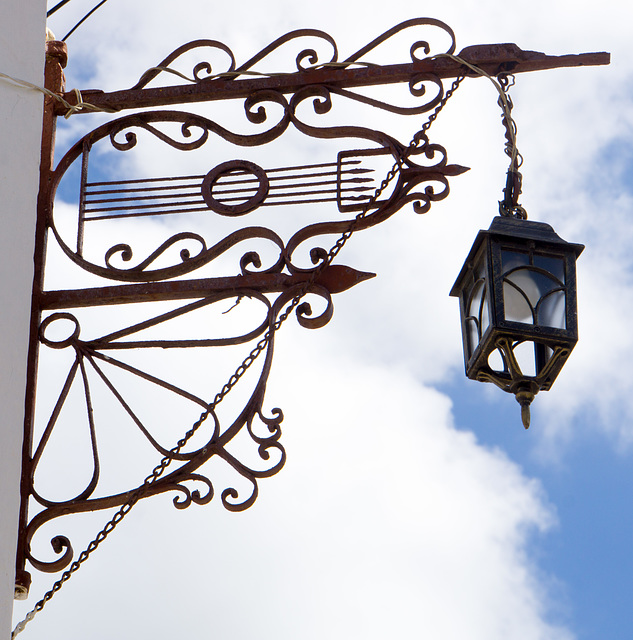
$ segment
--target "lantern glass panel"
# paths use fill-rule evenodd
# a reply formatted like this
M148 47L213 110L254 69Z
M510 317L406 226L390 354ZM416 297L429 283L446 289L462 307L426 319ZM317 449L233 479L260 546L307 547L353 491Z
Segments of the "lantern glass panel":
M507 250L502 250L503 291L504 301L505 319L509 321L552 327L562 329L566 329L566 300L564 276L564 259L555 257Z
M559 257L553 257L536 254L533 257L534 266L549 273L563 284L565 283L565 267L564 260Z
M507 367L505 359L502 353L499 349L495 349L489 354L487 364L494 372L499 373L507 373Z
M467 335L469 354L470 358L490 324L490 307L488 299L488 293L482 265L480 263L473 273L473 283L469 291L466 296L466 310L465 325L467 329Z
M523 375L533 377L537 375L537 370L539 363L539 352L541 345L530 341L516 343L512 351L515 358Z
M537 309L538 325L547 326L562 329L566 329L566 318L565 291L560 289L551 292L542 298Z
M523 376L535 377L543 370L553 355L553 350L548 346L539 342L528 340L519 340L512 343L512 354ZM510 368L506 359L506 355L502 350L497 348L491 351L487 360L487 364L491 370L498 374L504 375L509 375Z

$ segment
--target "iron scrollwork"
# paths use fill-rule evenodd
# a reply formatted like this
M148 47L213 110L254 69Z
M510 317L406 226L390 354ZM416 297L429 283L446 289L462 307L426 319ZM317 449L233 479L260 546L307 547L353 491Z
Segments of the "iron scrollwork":
M183 230L167 238L146 257L132 267L124 267L123 263L132 261L135 252L127 241L107 248L102 264L85 256L86 228L102 221L164 216L204 212L229 217L245 216L264 207L335 202L340 214L367 208L372 210L363 220L361 228L367 228L385 220L406 203L413 202L418 214L428 211L432 202L444 199L449 194L448 177L462 173L466 168L448 164L445 149L424 137L414 156L404 156L404 145L385 133L356 126L320 128L301 121L295 112L303 100L318 98L317 112L330 110L329 90L321 86L296 94L289 104L281 94L274 96L274 101L285 109L279 122L261 134L237 135L200 115L171 111L150 111L121 118L96 129L74 146L63 159L53 175L53 190L76 159L82 157L82 175L75 249L62 235L52 214L49 226L60 247L69 258L84 270L108 279L136 282L162 280L190 273L210 263L233 247L249 240L262 239L274 244L280 254L268 272L298 271L292 260L294 249L309 238L345 231L352 218L337 219L305 226L284 242L278 232L262 225L241 227L211 242L198 233ZM90 152L98 143L109 140L115 151L128 152L137 147L139 129L180 151L196 151L211 143L210 134L245 149L266 144L280 137L291 125L304 135L339 142L347 139L362 140L373 146L354 150L337 150L332 161L266 169L250 160L224 160L209 170L205 167L191 175L90 182L88 174ZM397 182L390 195L378 201L370 200L380 178L375 169L365 167L366 160L383 158L403 159ZM184 244L186 240L196 245L195 254L188 248L181 249L178 263L158 269L151 266L175 246ZM183 142L162 131L160 125L180 124L180 132L185 140L197 129L195 140ZM260 263L260 257L250 252L242 256L241 265ZM119 267L114 264L114 257L119 257Z
M148 328L169 322L190 311L225 301L231 294L225 293L208 297L152 319L93 339L83 340L77 315L66 312L51 314L42 322L40 342L53 349L68 349L74 352L72 364L32 458L31 476L35 477L45 447L74 388L80 387L84 401L93 457L93 469L89 481L75 497L61 501L51 499L33 486L32 497L44 508L30 522L25 533L29 546L38 529L47 522L64 515L119 506L128 499L129 491L99 498L96 493L100 477L100 460L96 432L98 418L94 416L93 399L98 381L109 393L150 446L161 456L169 455L169 448L159 442L141 416L137 406L144 401L143 397L131 398L129 381L122 388L111 374L114 368L157 387L166 394L174 394L202 410L208 409L205 400L175 384L159 378L112 354L130 349L150 348L158 343L150 340L125 340ZM272 360L272 340L266 352L264 364L250 399L244 408L228 427L223 429L215 412L207 420L211 425L203 443L190 451L174 455L174 462L180 465L176 470L158 480L150 490L151 495L171 491L180 493L172 502L180 510L192 504L206 504L214 497L214 482L197 470L214 456L223 460L252 485L251 493L243 498L235 487L224 488L220 496L225 508L234 511L246 509L256 500L258 489L258 480L276 473L285 463L285 451L279 441L283 416L279 409L274 409L271 416L265 416L263 406L264 392ZM243 335L225 339L160 341L163 348L190 348L245 343L261 335L275 318L289 293L282 294L272 306L266 295L253 291L243 291L242 294L261 303L265 310L264 320ZM272 452L276 452L276 458L270 466L258 469L249 466L230 453L228 446L237 435L245 430L256 446L259 459L270 462ZM52 549L63 555L51 563L37 558L28 550L28 559L38 570L52 572L63 569L71 561L73 553L71 543L62 536L55 536L51 541ZM70 335L61 340L50 339L46 333L59 321L68 321L73 324ZM203 484L206 491L192 490L185 484L192 481ZM258 417L265 433L258 433L255 424ZM87 370L91 370L93 381L89 378Z
M334 111L333 95L403 115L416 114L436 108L445 93L440 78L420 75L408 79L410 94L420 102L412 107L398 107L328 82L288 89L276 89L273 76L269 88L252 93L244 100L244 115L251 132L241 133L220 124L217 118L177 110L151 110L120 117L97 127L73 145L49 176L39 212L53 245L82 276L94 278L89 289L42 288L33 299L37 321L31 356L36 365L40 354L59 354L66 367L49 412L39 416L38 438L34 437L34 412L27 419L27 451L24 462L24 504L37 504L39 510L29 519L23 506L23 555L38 571L57 572L69 565L74 554L67 536L55 535L49 540L57 559L43 560L32 544L38 530L62 516L124 505L132 490L107 492L99 433L107 419L97 411L106 398L153 455L170 456L173 469L151 485L147 495L176 492L173 505L179 509L210 503L220 482L207 477L203 468L211 459L223 461L249 488L245 491L227 479L219 495L223 507L236 512L250 507L258 496L258 481L281 470L286 456L281 440L282 410L265 411L264 395L273 355L273 338L266 346L262 364L243 407L227 420L211 409L205 396L131 356L163 350L214 353L217 347L240 348L268 333L290 300L301 290L320 300L322 310L314 315L308 302L296 306L297 321L305 328L322 328L333 315L332 295L370 276L339 265L324 267L327 237L345 232L361 210L367 213L356 221L356 232L375 226L410 202L419 214L449 194L448 179L467 169L447 162L446 151L421 132L413 152L388 133L356 125L320 126L317 119ZM305 37L315 39L332 50L324 63L314 48L302 48L295 57L296 73L319 68L364 68L366 56L397 34L416 27L435 28L449 39L448 54L456 50L453 32L439 20L419 19L401 23L339 63L336 41L319 30L294 31L278 39L239 67L229 47L209 39L183 45L142 77L132 90L144 89L184 55L205 47L225 56L229 64L220 72L208 62L195 63L190 81L201 85L221 76L230 81L248 76L259 63ZM36 483L47 449L71 404L83 413L91 460L86 478L72 497L56 498ZM132 392L140 384L208 416L203 437L189 450L171 454L165 438L137 407L147 401ZM243 326L216 337L183 338L180 333L195 313L208 328L227 310L219 312L231 301L252 305ZM275 144L289 135L323 143L324 156L299 158L283 166L262 162L259 148ZM90 309L121 309L142 301L158 304L160 308L130 322L126 313L105 313L95 321ZM143 175L147 147L168 158L162 173ZM258 463L246 462L232 450L238 440L248 442ZM409 49L411 61L431 52L428 41L416 39ZM395 183L374 198L388 167L397 166ZM170 174L172 154L186 154L181 175ZM79 174L79 193L69 198L68 184ZM44 239L39 248L43 262L48 256ZM429 83L437 88L432 98L427 97ZM306 107L318 123L305 120ZM117 175L112 167L124 167Z
M454 55L456 48L455 34L449 26L438 20L430 18L416 18L401 23L388 30L343 60L339 60L338 47L333 37L323 31L314 29L294 30L275 40L237 68L235 55L228 46L215 40L197 40L179 47L157 65L144 73L130 91L146 88L154 80L162 75L173 74L190 82L201 84L220 77L229 80L264 74L275 76L298 73L321 68L350 68L377 65L368 56L375 55L380 46L394 40L400 33L415 32L418 28L429 29L427 39L415 40L409 47L409 62L416 62L434 53L430 41L430 36L448 41L448 46L440 52ZM415 98L424 98L417 105L407 107L385 102L341 86L329 85L330 90L348 99L402 115L411 115L427 112L436 107L443 96L443 84L435 74L419 73L407 80L410 95ZM220 52L229 62L220 68L205 60L195 64L189 76L176 70L174 66L180 58L193 51ZM266 63L284 48L300 43L309 39L312 43L308 48L301 48L294 58L295 66L290 69L265 67ZM319 56L316 43L330 50L330 55L325 59ZM428 92L431 85L436 92Z

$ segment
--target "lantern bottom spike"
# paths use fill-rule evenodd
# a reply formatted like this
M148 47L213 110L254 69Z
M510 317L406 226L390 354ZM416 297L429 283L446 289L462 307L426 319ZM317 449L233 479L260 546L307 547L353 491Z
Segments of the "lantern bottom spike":
M530 427L530 405L536 395L530 391L522 390L517 392L515 396L517 401L521 407L521 416L523 425L526 430Z

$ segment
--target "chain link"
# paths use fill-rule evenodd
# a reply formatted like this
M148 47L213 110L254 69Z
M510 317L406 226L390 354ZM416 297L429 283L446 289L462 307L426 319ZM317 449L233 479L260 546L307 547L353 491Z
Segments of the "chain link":
M522 190L522 175L519 170L523 163L523 158L518 150L517 141L517 125L512 117L513 103L508 91L515 83L515 77L510 74L500 74L497 78L500 89L498 104L502 110L502 123L506 131L505 135L506 139L505 152L510 158L510 165L507 172L506 185L503 191L504 197L499 203L499 212L502 217L515 217L519 219L527 219L527 213L523 206L519 204L518 200Z
M11 635L12 640L23 631L26 626L43 608L100 545L139 501L147 494L151 485L157 481L171 462L193 436L211 413L222 401L266 348L274 335L297 307L319 276L333 261L366 216L371 205L375 203L402 167L408 156L412 154L426 138L426 133L445 105L459 86L465 76L456 78L433 112L415 135L408 146L396 160L386 176L362 209L330 249L327 256L300 289L262 338L244 359L193 425L152 471L138 488L131 492L129 497L86 548L35 605L22 621L17 624Z

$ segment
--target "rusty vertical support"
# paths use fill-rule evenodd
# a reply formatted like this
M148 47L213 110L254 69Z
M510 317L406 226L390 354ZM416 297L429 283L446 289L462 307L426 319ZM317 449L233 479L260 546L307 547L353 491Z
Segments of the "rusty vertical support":
M31 577L25 569L25 549L26 539L24 534L28 515L28 500L31 490L31 460L32 434L35 405L36 377L38 357L38 334L41 312L41 300L43 288L47 222L50 206L50 196L51 174L53 167L56 119L56 99L46 96L44 101L39 188L37 206L36 234L34 258L34 272L30 328L29 353L28 357L23 450L22 458L21 499L15 587L15 599L27 599ZM64 89L64 77L63 70L67 62L67 48L64 42L50 41L46 43L45 87L56 93L62 93Z

